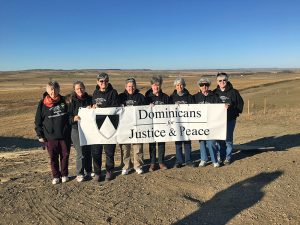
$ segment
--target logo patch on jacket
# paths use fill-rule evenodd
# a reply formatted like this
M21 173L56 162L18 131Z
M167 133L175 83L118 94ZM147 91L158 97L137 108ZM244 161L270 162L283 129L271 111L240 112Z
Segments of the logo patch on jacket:
M65 105L63 102L62 104L55 106L49 109L49 111L51 111L52 113L53 114L47 117L49 118L62 116L66 114L66 112L64 112Z

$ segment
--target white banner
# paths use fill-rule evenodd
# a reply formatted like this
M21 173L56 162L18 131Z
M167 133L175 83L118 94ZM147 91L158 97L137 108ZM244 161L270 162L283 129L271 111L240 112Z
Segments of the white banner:
M180 105L132 106L123 107L101 108L93 109L81 108L78 115L82 118L78 123L80 142L81 145L101 144L113 144L162 142L192 140L226 140L227 111L224 104L182 104Z

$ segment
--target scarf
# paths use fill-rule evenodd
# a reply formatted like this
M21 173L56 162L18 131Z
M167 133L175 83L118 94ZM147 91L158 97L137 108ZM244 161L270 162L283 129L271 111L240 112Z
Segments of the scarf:
M43 104L49 108L53 107L55 103L59 102L60 100L60 95L59 95L54 99L52 99L48 94L44 99Z

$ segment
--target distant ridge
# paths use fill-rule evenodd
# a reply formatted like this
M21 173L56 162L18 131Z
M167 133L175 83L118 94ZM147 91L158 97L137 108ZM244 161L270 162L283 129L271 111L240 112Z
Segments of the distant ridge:
M104 68L100 69L38 69L16 70L7 70L1 71L0 69L0 73L8 73L12 72L16 73L16 72L20 73L25 72L76 72L80 71L85 72L106 71L154 71L152 72L158 71L156 72L162 71L166 72L167 71L178 72L182 71L193 72L221 72L219 71L228 72L244 72L242 73L249 72L268 72L272 71L276 72L280 71L285 72L290 72L299 71L300 69L300 68L239 68L229 69L231 68L223 69L222 68L216 69L128 69L108 68Z

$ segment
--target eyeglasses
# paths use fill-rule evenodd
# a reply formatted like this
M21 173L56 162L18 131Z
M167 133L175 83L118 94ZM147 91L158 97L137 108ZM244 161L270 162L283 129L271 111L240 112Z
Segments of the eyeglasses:
M100 83L108 83L108 80L99 80Z
M207 83L200 83L199 86L202 87L204 86L209 87L209 84Z
M219 84L221 82L227 82L227 80L225 79L221 80L218 80Z

